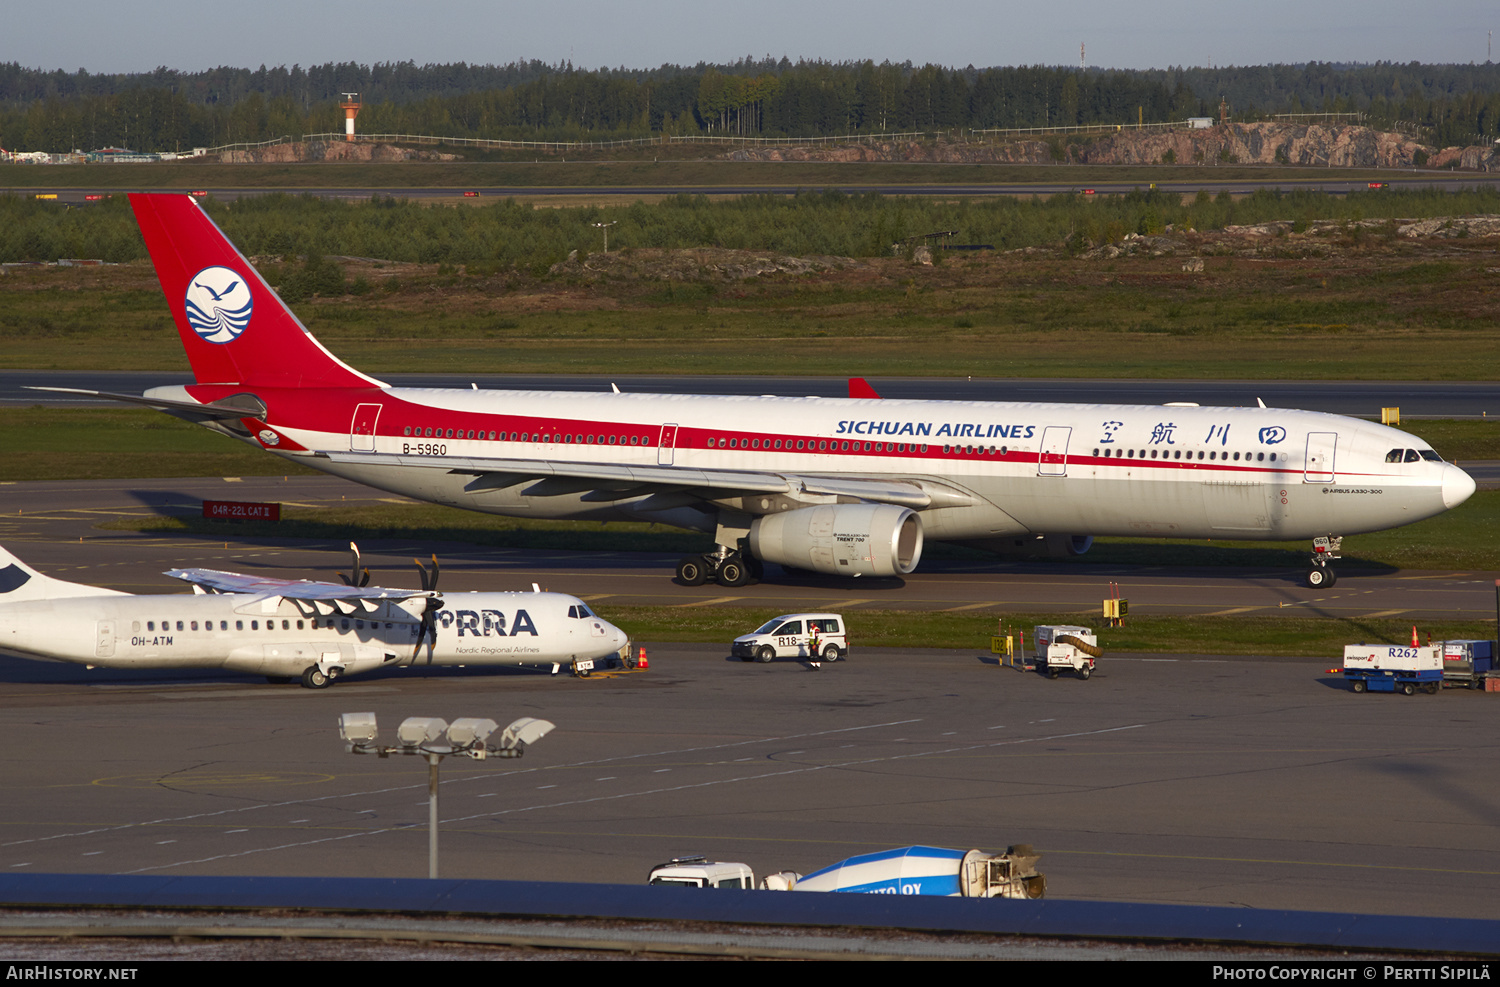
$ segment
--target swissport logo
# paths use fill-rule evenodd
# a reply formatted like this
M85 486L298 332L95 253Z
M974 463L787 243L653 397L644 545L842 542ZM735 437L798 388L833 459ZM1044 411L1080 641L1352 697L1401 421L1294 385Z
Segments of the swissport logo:
M217 266L203 269L190 280L185 297L186 318L195 332L208 342L219 344L231 342L243 332L250 322L253 305L252 293L244 278L231 269Z

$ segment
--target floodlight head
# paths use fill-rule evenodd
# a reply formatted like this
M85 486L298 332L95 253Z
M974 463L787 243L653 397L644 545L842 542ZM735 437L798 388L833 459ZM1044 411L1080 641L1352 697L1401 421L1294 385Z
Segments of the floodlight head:
M378 730L375 712L359 712L355 713L345 713L340 716L339 723L340 737L354 746L365 746L373 744L377 737Z
M507 726L502 734L500 746L505 749L522 748L539 740L555 727L551 722L531 717L524 717L516 720Z
M404 747L419 747L436 740L442 736L448 725L443 719L434 717L409 717L399 726L397 734L398 742Z
M499 727L493 719L465 717L454 721L448 728L448 740L454 747L469 747L481 744Z

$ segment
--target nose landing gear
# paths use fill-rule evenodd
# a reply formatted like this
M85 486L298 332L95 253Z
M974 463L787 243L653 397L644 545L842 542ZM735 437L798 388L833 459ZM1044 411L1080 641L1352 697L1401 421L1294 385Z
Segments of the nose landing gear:
M1311 565L1306 576L1306 582L1309 587L1316 589L1324 589L1332 587L1337 581L1336 571L1328 563L1339 558L1342 537L1329 536L1314 538L1311 559Z

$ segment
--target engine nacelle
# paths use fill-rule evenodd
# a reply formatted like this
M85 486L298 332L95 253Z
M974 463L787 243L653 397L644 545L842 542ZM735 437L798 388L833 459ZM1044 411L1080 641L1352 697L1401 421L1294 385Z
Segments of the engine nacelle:
M1044 536L1043 540L1046 547L1046 554L1051 557L1058 557L1081 556L1088 552L1093 542L1093 536L1073 535L1049 535Z
M920 518L913 510L892 505L845 504L803 508L757 518L749 530L750 551L761 560L824 573L851 576L890 576L911 573L918 564L923 546L923 533Z

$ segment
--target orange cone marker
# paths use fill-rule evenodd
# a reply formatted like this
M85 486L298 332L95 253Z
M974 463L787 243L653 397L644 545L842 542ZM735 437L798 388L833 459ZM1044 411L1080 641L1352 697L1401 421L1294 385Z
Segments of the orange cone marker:
M646 669L650 668L646 650L646 649L642 646L639 650L638 660L636 666L637 669Z

